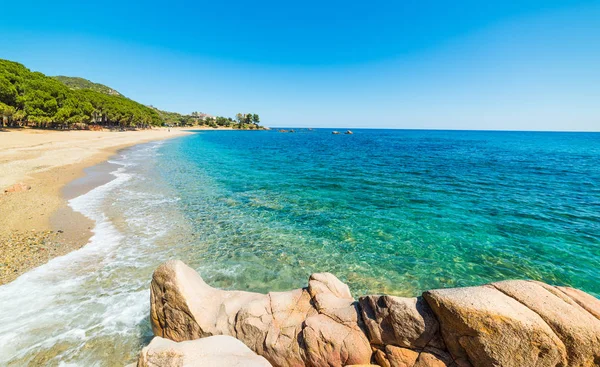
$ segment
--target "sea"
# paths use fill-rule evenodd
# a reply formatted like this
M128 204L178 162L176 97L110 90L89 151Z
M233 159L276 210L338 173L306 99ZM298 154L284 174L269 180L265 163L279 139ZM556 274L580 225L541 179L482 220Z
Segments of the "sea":
M153 338L149 318L149 286L153 270L164 261L178 258L194 268L213 287L261 292L280 291L306 286L310 273L329 271L348 284L354 295L379 294L413 297L428 289L468 286L509 279L534 279L552 284L576 287L600 297L600 133L577 133L389 130L354 130L354 134L334 134L328 129L296 129L294 133L272 131L208 131L124 149L102 167L112 180L68 201L72 208L95 221L92 238L86 246L35 269L0 287L0 366L121 366L135 361L139 350Z

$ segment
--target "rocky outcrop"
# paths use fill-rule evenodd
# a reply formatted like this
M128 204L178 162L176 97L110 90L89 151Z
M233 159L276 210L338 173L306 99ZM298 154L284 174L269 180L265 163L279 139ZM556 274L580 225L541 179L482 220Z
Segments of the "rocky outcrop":
M527 281L506 281L478 287L437 290L425 292L424 297L433 310L440 323L442 335L448 350L457 363L470 363L475 366L600 366L600 320L558 288L537 282ZM589 308L599 307L600 301L590 296L586 303Z
M448 350L456 360L462 363L470 362L477 366L557 366L565 361L566 354L564 346L548 325L535 313L520 303L492 287L470 287L462 288L438 290L426 292L424 296L440 321L442 334Z
M155 336L180 342L219 335L235 337L274 366L340 366L376 364L383 367L504 366L600 366L600 300L581 291L566 287L555 287L532 281L509 281L474 287L434 290L425 292L422 297L365 296L355 301L346 285L329 273L312 274L306 288L283 292L263 294L215 289L206 284L196 272L179 261L168 261L155 271L151 286L151 320Z
M262 357L257 355L239 340L229 336L215 336L191 341L177 342L159 337L155 337L148 346L142 349L138 360L137 367L218 367L229 366L233 367L237 366L242 367L271 367L267 360Z
M351 296L348 287L331 274L315 274L311 277L307 288L284 292L273 292L266 295L246 292L218 290L207 285L196 272L179 261L168 261L155 271L151 285L151 319L154 335L177 341L191 340L214 335L227 335L234 336L276 366L339 366L370 363L372 353L369 341L362 329L357 304Z
M198 273L180 261L169 261L162 265L154 272L151 287L151 322L154 334L175 341L191 340L214 335L229 335L236 336L236 317L242 306L252 305L254 301L266 301L266 295L237 291L223 291L208 286L202 279Z

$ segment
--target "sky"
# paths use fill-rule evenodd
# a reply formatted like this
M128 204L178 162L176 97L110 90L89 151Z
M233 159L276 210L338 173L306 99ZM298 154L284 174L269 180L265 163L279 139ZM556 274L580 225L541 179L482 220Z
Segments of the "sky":
M32 0L24 2L11 1L2 5L4 15L0 21L0 58L21 62L30 69L50 75L80 76L109 86L138 102L181 113L200 111L214 115L234 116L238 112L258 113L266 126L436 129L600 131L600 1L377 1L184 1L130 1Z

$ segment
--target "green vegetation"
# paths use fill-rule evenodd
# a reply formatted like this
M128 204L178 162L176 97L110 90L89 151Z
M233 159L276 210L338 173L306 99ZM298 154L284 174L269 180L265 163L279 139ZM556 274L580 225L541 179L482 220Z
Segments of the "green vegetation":
M245 114L241 113L237 113L239 114L236 114L237 128L242 129L259 129L261 128L259 124L260 123L260 119L258 115L249 113Z
M86 79L78 77L60 76L55 76L51 78L59 81L71 89L75 90L84 89L88 89L108 95L122 96L119 92L105 85L97 83L92 82Z
M257 129L264 129L257 124L252 126L248 125L239 126L234 119L229 117L217 116L211 116L201 112L193 112L188 115L184 115L174 112L169 112L155 109L163 120L165 125L182 127L189 126L189 127L198 126L218 128L223 127L227 128L248 129L256 128ZM258 115L254 114L258 118Z
M126 129L131 128L143 128L161 125L162 121L158 113L153 109L121 96L105 94L91 89L71 89L60 81L38 72L33 72L18 63L0 59L0 113L3 125L16 126L27 126L64 129L77 128L83 129L92 126Z
M169 112L160 110L151 106L149 107L153 108L158 113L160 117L163 122L163 125L172 126L190 126L194 125L194 121L191 116L185 115L180 114L176 112Z
M146 106L125 97L110 87L81 78L64 76L48 77L41 73L31 71L21 64L14 62L0 59L0 126L27 126L41 128L68 129L99 129L103 128L122 129L147 128L153 126L192 126L229 127L241 129L260 129L258 114L239 114L235 122L232 118L219 116L215 117L199 112L194 112L188 116L173 112L162 111L151 106Z

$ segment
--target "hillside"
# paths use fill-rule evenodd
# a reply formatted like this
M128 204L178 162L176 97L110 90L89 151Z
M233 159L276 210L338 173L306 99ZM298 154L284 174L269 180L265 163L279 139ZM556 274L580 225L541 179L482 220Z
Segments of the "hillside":
M120 129L141 128L166 125L171 126L190 126L201 125L215 127L233 127L239 129L260 129L258 114L237 114L236 119L219 116L215 117L199 112L194 112L188 115L160 110L152 106L147 106L125 97L115 90L107 86L77 77L59 76L51 77L30 70L20 63L0 59L0 126L24 126L59 129L81 129L116 128Z
M119 92L105 85L93 82L84 78L64 76L60 75L61 76L53 76L52 78L56 79L70 88L75 90L82 89L88 89L105 94L110 95L119 96L123 96Z
M0 59L0 121L2 125L68 129L75 128L84 129L93 126L126 129L162 125L163 121L155 110L144 105L122 96L106 93L109 88L102 85L104 92L98 91L100 85L78 78L60 79L49 77L39 72L33 72L20 63ZM69 87L62 82L66 81L77 87ZM90 89L80 89L83 85L93 87Z

